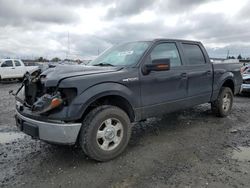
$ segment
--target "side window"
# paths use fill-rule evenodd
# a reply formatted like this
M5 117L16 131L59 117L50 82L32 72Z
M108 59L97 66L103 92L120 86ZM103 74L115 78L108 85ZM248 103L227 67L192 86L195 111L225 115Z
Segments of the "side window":
M12 60L6 60L6 61L2 63L1 67L13 67L13 63Z
M188 66L189 65L199 65L204 64L206 63L203 53L201 49L198 45L194 44L182 44L183 48L184 54L188 61L186 62Z
M15 60L14 59L15 65L16 66L21 66L21 63L19 61Z
M152 51L150 55L151 59L151 61L157 59L170 59L170 66L173 67L177 66L181 66L181 62L179 53L177 48L175 44L176 43L163 43L158 45L157 45Z

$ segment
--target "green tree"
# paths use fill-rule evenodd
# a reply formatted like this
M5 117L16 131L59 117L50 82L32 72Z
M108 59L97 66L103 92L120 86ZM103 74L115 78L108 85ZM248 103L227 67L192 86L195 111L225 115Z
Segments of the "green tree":
M57 62L61 61L61 59L57 57L55 57L50 60L53 62Z
M36 59L36 61L40 62L44 62L45 59L42 57L38 57L40 58Z

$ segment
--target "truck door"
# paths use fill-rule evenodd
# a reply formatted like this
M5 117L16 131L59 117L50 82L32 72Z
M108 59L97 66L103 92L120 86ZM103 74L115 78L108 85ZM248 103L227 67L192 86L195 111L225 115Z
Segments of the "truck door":
M14 60L15 69L16 73L16 77L18 78L22 78L24 76L25 72L25 66L22 64L21 63L19 60Z
M13 61L11 60L5 60L1 65L1 77L2 79L9 78L14 78L15 76L14 77L15 73L15 68L13 64Z
M192 99L192 105L205 103L210 101L210 99L212 92L213 71L212 66L207 55L208 54L204 54L203 50L205 50L202 45L194 43L182 43L182 47L184 56L185 57L184 61L186 69L187 69L188 87L188 96L191 101Z
M141 81L141 93L142 115L144 117L154 116L160 114L161 114L179 109L182 102L187 96L187 82L186 71L182 64L181 57L175 42L162 42L155 45L148 54L143 62L142 67L146 64L151 64L152 60L159 59L170 59L170 70L164 71L152 71L146 75L141 74L140 83Z

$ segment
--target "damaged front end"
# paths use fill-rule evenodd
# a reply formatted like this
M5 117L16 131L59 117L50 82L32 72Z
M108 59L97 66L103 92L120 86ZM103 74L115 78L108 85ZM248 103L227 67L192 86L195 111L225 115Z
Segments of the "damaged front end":
M60 106L63 102L62 98L61 97L60 92L57 92L55 95L45 94L41 97L37 99L37 101L32 105L31 109L34 113L38 114L42 114L46 112L50 111Z
M46 75L41 74L41 70L37 70L31 74L26 74L23 81L21 86L17 91L15 94L12 90L10 93L15 96L17 102L18 101L23 106L28 108L33 114L40 115L40 114L44 115L48 115L48 113L58 110L60 110L60 107L68 105L76 95L76 89L69 89L71 88L63 89L58 89L58 87L57 86L53 87L45 87Z

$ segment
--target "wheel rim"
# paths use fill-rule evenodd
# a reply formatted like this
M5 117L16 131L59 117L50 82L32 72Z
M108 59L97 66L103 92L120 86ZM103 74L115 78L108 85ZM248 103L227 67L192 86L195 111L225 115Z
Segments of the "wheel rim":
M114 118L109 118L102 122L98 129L96 136L96 140L98 145L101 149L105 151L109 151L115 149L120 143L123 137L123 126L121 122L118 119Z
M223 98L223 102L222 107L224 111L228 111L230 109L231 103L231 97L229 93L225 93L227 94L224 94Z

